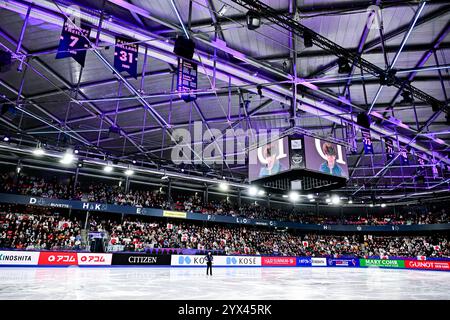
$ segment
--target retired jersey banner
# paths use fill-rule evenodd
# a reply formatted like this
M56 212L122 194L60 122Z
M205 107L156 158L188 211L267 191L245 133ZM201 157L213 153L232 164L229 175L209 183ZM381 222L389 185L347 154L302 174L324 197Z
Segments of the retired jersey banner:
M193 62L189 61L182 58L178 58L177 91L181 93L181 98L187 102L192 101L197 99L196 95L193 91L197 90L197 64Z
M385 140L385 146L387 161L391 161L394 157L394 145L392 140L387 138Z
M133 77L137 79L138 50L139 49L138 44L134 43L130 40L120 37L116 37L115 49L114 56L114 66L117 71L121 72L125 71L129 73Z
M417 162L419 166L420 169L424 169L425 168L426 156L423 154L419 154L418 152L417 157Z
M371 137L370 130L366 129L361 129L362 138L364 146L365 154L374 154L372 141Z
M409 165L408 154L406 147L401 147L400 150L400 158L401 164L405 165Z
M56 59L60 59L68 57L71 57L77 61L80 65L84 67L85 62L86 52L89 47L89 43L87 39L89 37L91 29L89 27L83 26L79 27L70 22L66 18L60 38L59 46L57 50Z

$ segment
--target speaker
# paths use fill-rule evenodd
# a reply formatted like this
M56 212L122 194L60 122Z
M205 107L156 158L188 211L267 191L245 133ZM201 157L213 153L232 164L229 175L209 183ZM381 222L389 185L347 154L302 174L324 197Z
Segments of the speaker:
M192 60L194 52L195 46L194 42L190 39L188 39L183 36L178 36L175 42L174 51L174 53L178 56L180 56L190 60Z
M369 129L370 128L370 124L371 122L369 117L366 113L362 112L358 114L357 119L357 125L361 126L361 127Z
M312 35L309 30L305 30L303 35L304 41L304 45L306 48L311 47L313 46L312 37Z
M9 70L12 64L11 53L6 51L0 50L0 72L5 72Z

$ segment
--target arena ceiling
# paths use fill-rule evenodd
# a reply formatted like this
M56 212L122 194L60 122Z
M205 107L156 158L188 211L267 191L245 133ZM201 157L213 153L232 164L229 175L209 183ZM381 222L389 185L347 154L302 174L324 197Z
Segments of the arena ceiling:
M326 1L266 0L261 2L271 8L272 20L263 14L261 27L249 31L246 22L246 13L260 2L245 0L95 0L88 1L0 0L0 49L13 52L14 66L8 71L0 73L0 94L4 95L3 103L15 103L16 111L3 113L0 118L0 135L9 135L17 147L34 147L38 141L55 150L73 146L87 158L112 159L160 170L180 171L169 159L175 143L171 138L175 129L184 128L192 132L195 122L201 122L203 131L253 128L288 129L292 124L316 136L335 138L347 143L355 139L347 134L360 111L370 113L373 121L371 128L375 155L364 155L360 131L356 131L357 149L348 152L350 179L346 188L340 190L348 196L366 196L374 194L394 194L403 197L449 191L450 137L449 122L450 6L447 1ZM89 41L97 46L88 50L84 69L73 59L55 59L64 18L73 4L82 8L81 19L92 27ZM186 33L195 41L194 60L198 62L198 99L186 104L174 91L176 60L173 50L175 38ZM125 36L139 42L138 78L116 74L112 68L114 36ZM186 165L182 174L228 180L235 183L246 183L247 165ZM387 136L411 146L410 165L401 166L395 162L387 166L382 139ZM312 47L305 47L301 29L291 29L280 23L281 17L315 31ZM380 77L370 72L371 68L382 70L395 69L397 85L380 85ZM338 56L357 57L347 74L338 73ZM426 153L429 159L423 180L418 181L417 153ZM381 8L382 28L373 27L371 9L374 4ZM403 102L403 87L414 93L412 102ZM120 128L120 134L110 133L112 124ZM293 78L298 80L297 93L293 89ZM362 59L371 67L360 67ZM11 149L2 149L3 154L12 153ZM437 168L438 174L433 174L433 166Z

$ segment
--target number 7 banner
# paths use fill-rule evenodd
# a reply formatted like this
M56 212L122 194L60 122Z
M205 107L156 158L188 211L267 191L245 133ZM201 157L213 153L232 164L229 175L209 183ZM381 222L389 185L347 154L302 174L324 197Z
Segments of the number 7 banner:
M86 52L89 47L89 43L87 39L89 37L91 29L85 26L78 27L73 24L66 19L63 28L60 38L59 46L57 50L56 59L60 59L68 57L73 57L83 68L85 63Z
M116 40L114 56L114 66L117 71L120 72L126 71L133 77L137 79L137 73L138 51L138 44L132 43L132 40L124 39L126 38L116 37Z

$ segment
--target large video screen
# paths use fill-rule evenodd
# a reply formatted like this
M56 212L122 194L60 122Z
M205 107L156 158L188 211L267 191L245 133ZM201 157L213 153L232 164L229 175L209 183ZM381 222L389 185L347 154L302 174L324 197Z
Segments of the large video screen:
M289 170L289 160L288 137L285 137L261 146L255 149L249 151L249 182L270 176Z
M309 170L347 178L349 175L345 148L341 145L319 139L314 137L304 136L305 151L306 169Z

